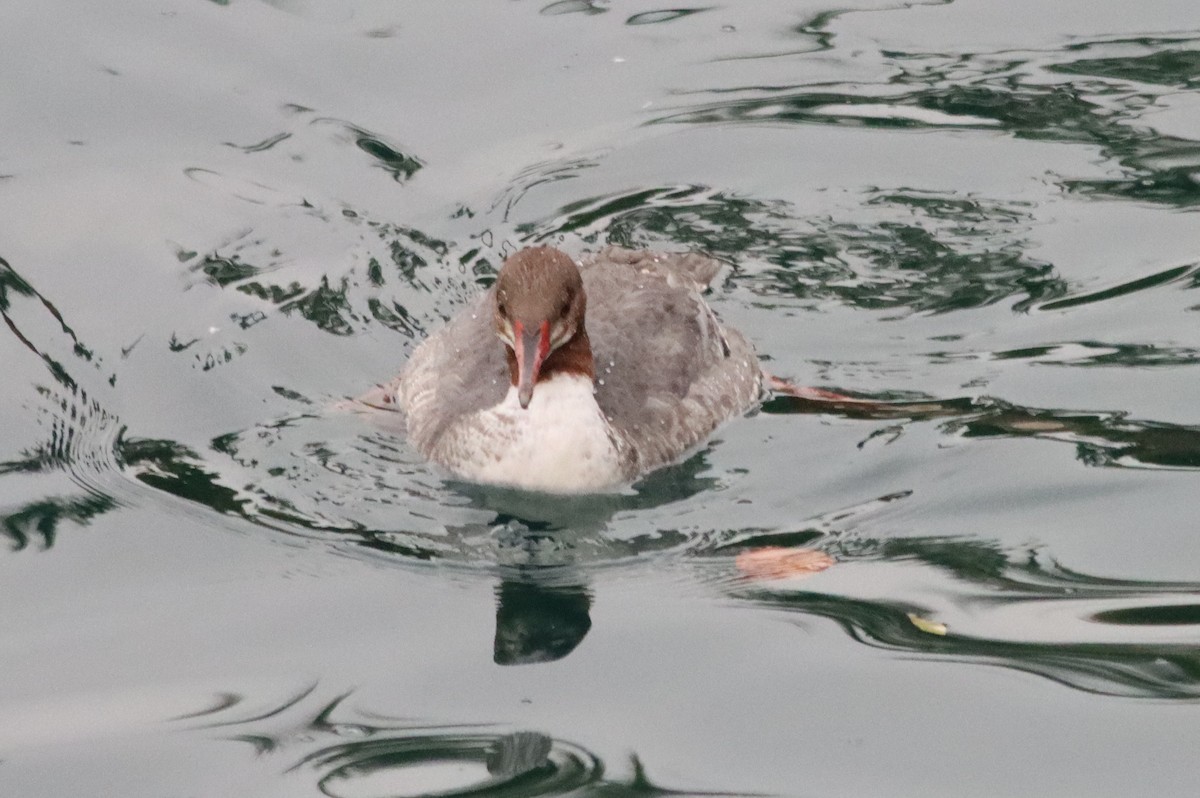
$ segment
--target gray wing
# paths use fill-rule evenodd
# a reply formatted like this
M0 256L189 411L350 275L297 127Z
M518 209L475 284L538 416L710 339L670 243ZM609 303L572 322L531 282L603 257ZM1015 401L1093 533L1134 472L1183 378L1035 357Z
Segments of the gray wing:
M409 437L418 450L428 453L448 426L459 418L500 403L506 394L510 382L503 344L496 335L492 323L492 289L474 300L451 320L448 325L430 337L414 351L399 378L397 389L398 404L405 413Z
M581 269L588 298L586 325L596 362L598 404L622 440L631 473L642 472L669 462L705 439L720 423L749 409L759 400L762 374L752 348L738 331L724 328L700 294L720 269L719 262L697 254L664 254L609 247L584 260Z

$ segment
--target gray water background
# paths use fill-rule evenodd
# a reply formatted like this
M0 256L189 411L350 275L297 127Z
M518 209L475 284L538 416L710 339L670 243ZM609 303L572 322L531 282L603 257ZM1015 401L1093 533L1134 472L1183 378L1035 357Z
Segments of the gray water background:
M645 2L202 0L7 1L0 17L0 795L136 796L652 795L665 791L798 796L1193 796L1200 784L1198 317L1200 292L1200 11L1191 0L961 0L949 4L750 2L665 9ZM487 283L507 252L536 241L581 253L606 244L706 251L730 263L709 298L722 317L748 334L773 374L891 404L874 412L775 398L685 461L615 496L557 501L448 482L389 431L336 406L397 372L411 348ZM765 544L820 549L835 565L809 578L755 581L738 572L736 554Z

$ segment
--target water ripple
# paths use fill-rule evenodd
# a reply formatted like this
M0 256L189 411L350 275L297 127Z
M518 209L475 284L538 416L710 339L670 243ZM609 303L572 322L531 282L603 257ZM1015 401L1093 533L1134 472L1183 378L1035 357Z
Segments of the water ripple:
M762 605L826 617L839 623L856 641L907 656L915 655L951 663L992 665L1034 674L1081 691L1111 696L1190 701L1200 700L1200 660L1194 643L1041 643L979 637L950 631L945 634L929 634L912 617L939 617L926 607L877 601L853 600L817 594L796 594L786 597L758 594L754 599Z
M42 363L49 381L32 386L38 398L36 424L47 430L45 440L21 452L18 458L0 462L0 475L37 476L49 490L38 497L13 506L0 506L0 532L7 537L15 550L30 547L50 548L64 519L83 525L94 517L118 507L124 492L114 451L125 429L103 400L117 380L106 359L82 341L56 307L17 272L7 261L0 257L0 317L16 340ZM66 492L55 475L67 475Z
M1182 282L1191 277L1193 286L1200 271L1200 264L1194 263L1169 268L1153 274L1126 281L1114 286L1081 294L1070 295L1040 304L1037 309L1047 311L1065 309L1126 296L1141 291L1168 284Z
M291 268L295 256L275 248L264 249L263 240L247 230L205 254L187 250L179 255L191 274L201 274L209 284L236 292L259 302L259 308L234 318L242 329L279 317L299 316L325 332L344 337L363 332L377 324L403 335L410 342L423 338L428 325L444 319L468 296L477 291L480 277L491 274L491 265L476 246L452 250L449 244L409 227L373 221L359 214L343 214L343 222L366 229L371 246L359 269L341 275L298 278ZM172 333L172 351L182 352L201 338L198 334ZM462 273L430 275L430 265L456 258ZM230 353L224 350L193 357L207 363L205 358L228 359ZM392 289L392 283L398 283L403 295Z
M647 119L647 124L723 125L798 124L893 128L1002 130L1018 138L1099 146L1106 160L1123 173L1120 177L1086 178L1060 174L1056 179L1065 190L1083 195L1121 198L1189 207L1200 201L1200 141L1193 135L1157 131L1152 113L1171 103L1172 95L1194 88L1199 39L1193 37L1105 37L1053 50L950 53L886 51L858 81L830 80L822 73L810 83L749 85L677 91L678 106ZM834 11L807 24L800 33L820 43L813 50L836 50L829 26L840 14ZM739 60L774 57L779 53L734 55ZM784 54L803 58L804 50Z
M712 7L685 7L639 12L628 17L625 24L631 26L655 24L669 22L707 11L712 10Z
M605 13L609 10L602 5L603 0L558 0L541 8L540 15L553 16L575 13L580 13L592 15Z
M1077 447L1077 458L1087 466L1163 468L1189 470L1200 468L1200 427L1134 419L1122 412L1099 413L1073 410L1024 407L993 397L961 397L953 399L876 397L847 401L834 401L781 394L765 403L764 412L779 414L836 414L847 418L892 419L906 421L943 420L943 432L969 439L1007 438L1034 438L1071 443Z
M1022 204L919 191L871 191L853 223L826 218L806 218L787 203L738 196L704 186L665 186L576 201L564 207L557 217L520 227L520 233L540 241L567 233L633 248L689 247L736 263L732 282L746 286L762 297L793 297L803 300L834 299L858 308L940 313L979 307L1010 299L1017 311L1066 294L1066 283L1049 264L1028 257L1023 236L1031 223L1030 208Z
M761 606L834 620L856 641L901 655L964 664L985 664L1032 673L1082 691L1114 696L1191 701L1200 699L1200 652L1194 642L1200 584L1103 578L1074 571L1034 553L1004 551L983 541L961 538L871 539L847 531L807 542L832 556L837 564L810 582L776 584L725 580L725 590ZM868 585L917 585L883 598L862 596Z
M631 762L632 777L621 780L606 775L603 761L582 746L534 730L509 730L486 724L431 725L355 707L352 691L324 699L313 684L278 703L252 707L252 697L237 693L221 694L208 710L174 719L198 732L219 732L230 740L250 745L257 759L268 764L280 757L292 762L281 775L299 787L313 785L330 798L363 798L367 796L467 795L503 798L546 795L599 796L670 794L724 796L755 795L748 793L671 790L654 784L635 755Z
M331 747L305 759L298 766L320 771L318 782L321 791L332 798L346 798L373 795L385 796L427 795L530 796L571 794L599 781L602 770L599 762L586 751L535 732L516 732L508 734L447 734L432 736L385 737Z
M363 552L420 561L436 560L470 567L535 564L542 568L581 562L607 563L682 546L689 538L659 531L613 537L610 521L621 512L662 506L696 495L712 487L714 480L698 475L707 467L703 454L649 475L630 492L595 496L555 497L445 480L392 432L363 432L364 421L350 414L335 411L292 416L213 440L211 453L204 454L168 440L130 438L121 440L116 457L127 474L144 485L273 530L321 540Z
M1173 367L1200 363L1200 350L1186 347L1151 344L1113 343L1088 340L1051 343L991 352L938 352L927 355L932 362L950 362L958 360L1017 360L1040 365L1079 367Z

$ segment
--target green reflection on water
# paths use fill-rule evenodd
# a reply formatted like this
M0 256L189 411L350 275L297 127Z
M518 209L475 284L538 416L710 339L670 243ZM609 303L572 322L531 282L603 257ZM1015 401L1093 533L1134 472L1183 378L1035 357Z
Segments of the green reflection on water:
M699 186L652 189L570 203L557 219L521 227L523 233L541 239L592 228L603 229L605 242L633 248L681 246L702 251L737 264L733 280L764 296L791 295L804 300L835 299L864 310L892 309L941 313L978 307L1013 298L1016 311L1065 294L1067 286L1048 263L1033 261L1024 253L1023 228L1030 223L1029 209L1018 204L919 192L873 192L864 202L875 222L858 217L853 223L823 218L804 218L787 204L736 196Z
M688 94L690 103L649 120L649 124L724 125L803 124L885 128L1001 130L1015 138L1094 145L1125 174L1117 178L1077 179L1065 174L1057 179L1064 189L1084 195L1138 200L1188 208L1200 203L1200 139L1154 132L1152 119L1143 121L1144 113L1172 91L1190 90L1198 86L1199 40L1191 38L1142 37L1081 42L1055 52L989 52L954 54L891 51L883 54L895 71L886 81L887 91L833 83L749 86ZM804 32L807 38L836 20L836 13L813 22ZM1137 54L1107 56L1103 53L1132 50Z
M1032 673L1082 691L1114 696L1191 701L1200 699L1200 648L1190 643L1148 640L1124 642L1033 642L1020 639L1025 629L1007 628L1007 639L994 639L953 628L933 634L912 618L928 617L931 608L898 599L866 599L802 590L763 589L752 586L731 588L735 594L760 605L834 620L857 642L906 655L914 654L942 661L991 665ZM980 617L1003 607L1036 604L1044 608L1056 602L1072 602L1085 607L1122 602L1136 605L1093 612L1080 619L1092 623L1150 628L1200 624L1195 603L1136 606L1148 600L1187 599L1200 592L1200 584L1111 579L1081 573L1030 555L1007 552L989 541L966 538L868 538L835 533L825 540L813 542L843 563L883 561L901 569L920 562L954 577L950 605ZM747 550L763 544L777 545L775 537L741 539L737 550Z

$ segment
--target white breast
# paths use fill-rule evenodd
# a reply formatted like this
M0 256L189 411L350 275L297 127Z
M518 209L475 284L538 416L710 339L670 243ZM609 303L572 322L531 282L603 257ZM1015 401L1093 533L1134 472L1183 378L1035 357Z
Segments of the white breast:
M527 489L563 493L582 493L606 489L625 480L611 428L595 402L593 381L583 376L562 374L537 384L528 408L520 408L514 386L499 405L471 414L456 423L438 443L435 458L466 479Z

